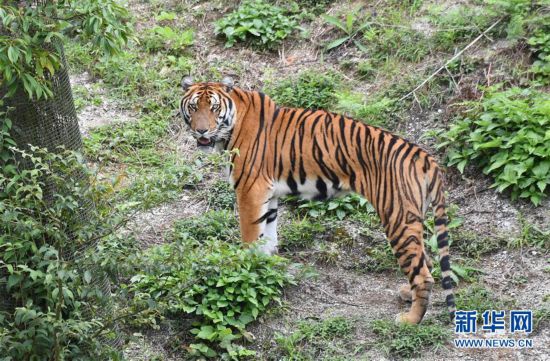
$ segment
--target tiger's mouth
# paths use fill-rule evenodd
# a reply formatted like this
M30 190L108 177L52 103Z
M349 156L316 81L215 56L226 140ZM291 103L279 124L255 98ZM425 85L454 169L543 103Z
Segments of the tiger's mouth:
M202 147L213 147L215 143L213 139L211 138L199 137L201 138L197 138L197 146Z

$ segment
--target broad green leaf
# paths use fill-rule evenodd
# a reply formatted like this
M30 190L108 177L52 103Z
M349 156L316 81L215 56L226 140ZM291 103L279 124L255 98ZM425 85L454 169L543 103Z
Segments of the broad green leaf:
M345 42L349 40L349 36L347 36L333 41L329 43L326 47L327 50L329 50L337 47L341 45Z

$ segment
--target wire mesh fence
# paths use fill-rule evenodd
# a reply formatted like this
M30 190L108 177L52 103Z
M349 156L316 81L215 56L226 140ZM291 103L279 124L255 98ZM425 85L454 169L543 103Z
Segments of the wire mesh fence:
M65 149L77 151L82 150L82 140L72 94L71 86L62 44L58 43L54 47L60 51L61 67L50 80L53 97L45 100L30 100L23 89L19 89L14 95L4 100L3 111L7 111L13 125L11 135L20 149L29 151L31 145L47 149L49 151L54 152L61 146ZM4 279L4 284L0 283L0 310L11 311L17 306L7 290L5 269L0 269L0 279ZM97 245L98 240L82 245L75 250L62 252L60 256L64 261L74 261L76 256L93 250ZM96 277L94 286L100 289L106 299L111 296L111 285L107 276ZM53 202L56 192L56 187L53 182L43 179L43 195L45 202ZM87 222L94 206L90 200L84 204L80 204L79 222ZM116 348L120 348L122 344L121 336L116 331L116 337L103 340ZM112 315L114 311L112 302L107 302L100 307L103 316ZM26 158L19 158L18 162L19 166L28 169L32 167L32 163ZM87 182L85 173L67 175L83 183ZM88 270L93 274L102 274L95 265ZM6 90L0 88L0 98L4 98ZM91 309L87 316L91 316Z

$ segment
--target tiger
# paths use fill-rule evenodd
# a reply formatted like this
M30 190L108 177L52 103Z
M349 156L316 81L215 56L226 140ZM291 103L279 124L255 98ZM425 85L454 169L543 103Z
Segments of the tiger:
M444 172L433 157L421 147L385 130L348 117L323 110L294 108L278 106L268 95L258 91L249 91L236 87L232 79L227 77L220 82L194 82L191 76L185 76L181 83L183 94L179 106L179 112L184 123L197 142L197 148L208 151L239 150L231 153L229 180L235 191L242 241L248 246L261 239L261 251L268 254L277 252L277 220L278 198L288 195L295 195L305 199L323 200L353 192L367 199L377 212L389 243L401 269L408 278L408 283L399 288L400 297L413 303L408 311L397 315L396 322L418 324L426 313L434 280L431 274L433 264L426 251L423 240L423 221L430 205L433 209L443 288L448 311L452 321L456 309L451 276L444 179Z

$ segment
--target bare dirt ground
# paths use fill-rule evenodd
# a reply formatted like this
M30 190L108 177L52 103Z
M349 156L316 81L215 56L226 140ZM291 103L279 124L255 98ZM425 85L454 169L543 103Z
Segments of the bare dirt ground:
M316 319L338 316L356 320L356 344L371 345L374 336L369 327L370 321L383 318L393 319L397 313L405 311L408 306L398 301L397 288L406 280L397 272L372 273L366 274L336 265L313 264L319 276L285 290L283 309L276 315L264 315L250 330L256 340L253 345L259 352L259 359L268 358L269 349L275 347L274 333L288 334L293 331L297 320ZM206 15L195 19L189 14L182 14L182 20L199 29L193 49L197 59L211 66L219 65L221 73L237 76L239 86L249 89L261 88L265 79L271 77L290 78L302 68L331 69L339 59L326 59L321 62L317 44L326 33L319 27L314 27L310 42L287 43L278 53L259 53L240 46L228 50L213 34L211 22L220 15L219 3L203 2L194 5ZM448 170L449 202L458 205L458 216L464 219L464 227L476 234L491 237L504 237L510 240L518 237L521 230L520 216L541 227L550 224L550 199L537 208L525 203L512 203L509 199L490 188L490 180L472 171L463 176L455 170ZM550 294L550 282L544 269L548 267L548 250L519 249L503 249L482 258L477 266L483 270L479 283L488 288L498 297L514 299L518 309L538 309L544 304L543 298ZM200 192L184 190L180 199L138 214L128 227L135 232L138 240L148 246L164 242L163 236L175 220L202 214L208 208ZM550 329L546 323L532 337L535 345L534 349L489 351L471 350L460 350L449 344L433 353L424 354L419 360L550 360ZM175 360L182 356L170 354L170 338L175 331L167 324L163 324L159 331L146 331L135 335L123 354L129 360L149 360L154 359ZM91 129L117 121L131 121L137 117L129 110L121 109L117 103L109 100L109 94L101 90L102 104L98 106L88 105L79 111L80 124L84 137ZM437 127L443 110L436 109L411 115L409 123L402 125L405 134L415 142L422 143L421 137L425 131ZM432 298L433 304L426 317L434 317L444 310L441 288L436 284ZM377 348L368 346L355 360L387 360L392 359ZM192 157L194 142L183 136L182 157ZM72 83L89 87L91 80L86 74L73 74ZM137 13L146 13L149 5L142 3L132 5ZM366 91L375 88L377 84L357 84L357 90ZM234 59L232 69L224 60L229 58ZM282 211L282 219L290 217ZM210 179L222 177L221 172ZM137 29L148 24L138 23ZM418 27L426 26L419 22Z

